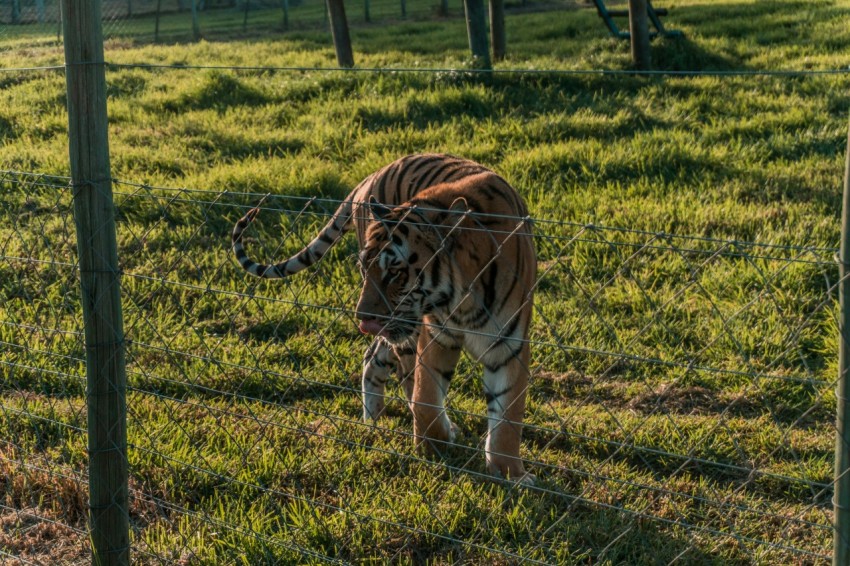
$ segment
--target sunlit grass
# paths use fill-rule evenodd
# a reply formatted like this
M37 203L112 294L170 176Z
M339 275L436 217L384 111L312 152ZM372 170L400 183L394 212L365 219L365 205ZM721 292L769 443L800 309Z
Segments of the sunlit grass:
M192 561L209 564L311 562L327 557L350 561L511 563L523 558L555 563L706 563L786 563L829 553L833 432L837 341L831 288L837 275L830 249L836 247L849 99L846 77L569 75L565 74L470 76L455 72L417 73L147 68L130 65L335 67L335 59L319 8L284 33L278 9L255 13L256 33L242 33L240 13L204 13L204 40L192 43L184 14L163 20L164 43L153 45L150 18L107 24L107 86L128 350L130 468L134 545L139 561ZM252 246L264 258L281 257L309 241L333 207L320 199L301 212L311 197L339 199L367 175L406 152L443 151L471 157L497 170L524 195L536 220L541 274L533 332L533 369L523 453L540 479L537 490L513 490L486 480L481 449L486 426L477 365L463 359L451 391L451 410L460 430L459 445L437 459L422 458L412 448L410 418L394 385L387 415L378 428L361 424L358 375L364 342L350 316L359 284L353 239L344 241L315 269L283 283L248 279L230 260L228 234L236 217L269 193ZM6 509L37 508L39 516L85 529L84 362L69 191L23 176L0 177L6 223L0 230L1 437L3 469L30 473L4 487ZM667 27L684 31L685 38L654 41L653 64L667 70L825 70L846 67L850 6L845 2L678 2L668 3ZM0 169L68 175L64 77L59 71L0 73ZM611 39L591 9L509 13L509 56L500 68L629 70L628 44ZM350 12L358 67L462 69L469 64L463 18L436 20L412 9L410 21L364 25ZM0 34L0 67L62 64L62 49L54 37L4 29ZM16 514L16 534L31 525Z

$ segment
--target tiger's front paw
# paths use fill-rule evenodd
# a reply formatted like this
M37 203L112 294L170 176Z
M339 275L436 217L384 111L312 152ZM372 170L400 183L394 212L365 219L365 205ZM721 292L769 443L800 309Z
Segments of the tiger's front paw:
M377 395L364 395L363 404L363 412L362 416L363 422L368 423L377 421L385 412L385 404L383 396Z
M456 424L449 420L449 436L448 441L451 443L455 443L457 438L459 429Z
M521 460L519 458L507 457L492 457L487 459L487 469L489 474L497 478L525 485L534 485L537 479L535 475L525 470Z
M449 444L453 444L457 436L457 427L448 418L444 412L436 417L432 417L427 421L421 414L419 419L414 418L414 433L417 449L421 452L428 455L440 455L446 449Z

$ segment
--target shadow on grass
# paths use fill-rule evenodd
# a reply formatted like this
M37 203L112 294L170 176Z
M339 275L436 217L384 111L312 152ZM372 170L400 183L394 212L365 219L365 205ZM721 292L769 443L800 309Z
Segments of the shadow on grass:
M513 533L517 540L501 536L490 544L474 545L486 548L492 546L493 550L473 550L467 545L450 539L464 540L464 533L450 533L440 537L424 534L413 537L388 539L381 551L393 556L395 561L424 564L486 563L503 564L523 563L525 559L554 564L664 564L683 559L687 564L719 565L727 563L723 559L704 552L685 535L677 536L660 532L655 521L646 520L586 504L571 505L568 509L550 500L549 509L552 514L561 514L566 518L557 525L558 534L537 538L526 532ZM352 553L347 559L356 561L361 555ZM481 538L480 532L476 532L477 538ZM539 524L529 519L530 524Z
M686 556L694 564L726 564L705 552L681 529L666 528L656 518L665 516L663 505L673 505L668 500L652 502L633 500L617 489L606 490L603 480L595 487L588 477L572 474L539 476L534 488L518 488L510 482L489 479L483 468L484 457L480 444L476 454L469 446L453 446L441 457L434 457L436 466L426 466L436 485L462 484L470 479L479 498L472 507L459 511L445 527L421 532L416 537L387 537L377 550L416 563L517 563L529 560L550 564L667 564ZM419 464L403 465L391 475L414 475ZM362 555L345 549L345 558L350 560L363 559ZM488 527L482 531L481 518L475 513L486 513ZM467 479L466 473L451 470L465 470L475 474ZM687 526L687 518L680 524ZM499 502L491 507L489 502Z
M761 44L778 44L793 45L807 43L814 37L819 36L817 24L845 16L846 10L831 3L823 2L814 3L807 0L785 0L781 2L762 2L716 3L709 1L676 6L671 12L671 21L678 25L698 27L703 36L715 35L735 39L750 39Z
M128 353L128 375L131 386L142 392L175 399L197 399L201 402L238 399L244 401L286 406L308 401L331 400L345 394L340 389L358 389L334 352L328 351L342 343L350 341L350 337L328 336L320 340L338 343L332 347L320 348L317 340L309 337L311 322L291 319L284 321L246 321L237 326L228 321L195 325L195 331L204 345L190 348L185 351L131 346ZM229 342L236 337L241 344L228 359L218 359L215 354L222 340ZM361 343L355 341L351 359L358 358L357 346ZM138 368L165 368L165 371L143 371Z
M680 73L686 75L690 72L696 74L702 72L726 72L746 69L743 61L727 55L723 55L706 49L686 36L673 37L660 37L651 43L651 57L653 70ZM695 86L694 93L699 89Z

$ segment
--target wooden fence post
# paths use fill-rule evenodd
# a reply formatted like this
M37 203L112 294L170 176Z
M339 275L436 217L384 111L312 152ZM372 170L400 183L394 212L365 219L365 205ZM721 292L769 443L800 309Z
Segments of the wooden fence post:
M850 562L850 278L850 218L850 128L848 128L848 138L845 159L841 234L839 256L839 282L838 286L839 302L838 320L839 324L839 372L836 390L836 435L834 477L834 537L833 566L844 566Z
M162 0L157 0L155 20L155 26L154 41L158 43L159 41L160 20L161 14L161 4Z
M340 67L350 68L354 66L354 61L348 25L344 8L343 0L327 0L327 6L329 15L331 22L331 30L338 63Z
M504 12L504 0L489 0L490 14L490 24L492 41L493 57L493 61L501 61L505 58L506 50L506 42Z
M199 20L199 15L197 6L198 0L191 0L191 11L192 27L193 39L197 42L201 37L200 27Z
M649 70L651 66L649 43L649 30L647 4L647 0L629 0L629 24L630 30L631 52L634 65L639 70Z
M491 70L492 68L489 53L486 24L486 18L483 0L464 0L464 4L466 19L469 42L470 47L474 61L474 67L478 69Z
M62 2L71 170L78 254L86 354L89 474L89 517L93 562L98 565L129 564L128 491L128 464L127 455L125 347L120 294L120 282L108 142L105 71L101 17L101 2L97 0L66 0Z

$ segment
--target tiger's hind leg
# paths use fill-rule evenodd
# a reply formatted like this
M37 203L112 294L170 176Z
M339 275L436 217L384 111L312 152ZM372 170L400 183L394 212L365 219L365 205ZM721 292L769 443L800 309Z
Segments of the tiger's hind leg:
M375 338L364 354L362 376L363 421L376 420L385 412L385 390L390 374L397 364L396 356L390 345L380 338Z

